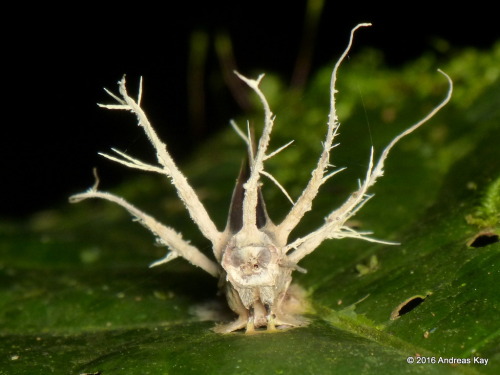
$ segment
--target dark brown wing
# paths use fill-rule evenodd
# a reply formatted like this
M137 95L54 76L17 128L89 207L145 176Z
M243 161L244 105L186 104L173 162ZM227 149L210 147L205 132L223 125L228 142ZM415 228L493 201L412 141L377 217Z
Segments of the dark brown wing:
M252 155L248 155L243 162L240 171L232 197L228 217L227 227L233 234L238 232L242 229L243 223L243 203L245 192L244 186L250 175L249 159ZM270 222L270 220L266 210L264 199L260 188L259 187L258 195L258 199L256 211L256 226L260 229ZM250 137L250 141L252 145L253 152L255 155L256 149L253 127L251 127Z
M229 210L227 226L232 234L237 233L242 229L243 223L243 203L245 192L245 190L243 186L249 178L250 172L248 158L246 158L242 165L233 193ZM260 229L266 225L270 220L267 213L263 196L259 187L256 215L256 226Z

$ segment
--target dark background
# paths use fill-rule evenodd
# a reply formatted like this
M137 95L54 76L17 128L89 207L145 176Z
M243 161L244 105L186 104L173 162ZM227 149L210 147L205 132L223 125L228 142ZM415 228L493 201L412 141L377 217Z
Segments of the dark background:
M220 67L213 45L214 34L224 31L231 37L238 69L245 74L260 72L278 72L286 81L290 81L304 30L306 1L277 2L256 0L251 2L184 2L153 7L145 3L138 9L118 2L115 9L107 10L104 5L34 6L3 12L10 26L2 26L3 95L2 128L0 143L1 178L0 217L22 218L32 212L64 204L70 194L84 190L92 184L91 167L99 166L103 189L108 189L128 176L128 170L97 157L97 152L116 147L152 161L154 156L134 118L129 114L107 111L96 107L97 102L111 103L101 87L116 89L116 83L126 72L131 92L142 74L146 91L143 104L160 136L168 145L176 160L182 160L204 139L228 124L228 120L242 112L221 79ZM335 59L345 47L350 29L359 22L372 22L374 27L358 33L352 54L361 48L372 47L383 50L387 64L396 67L429 51L445 56L457 49L469 46L488 49L500 36L497 11L479 2L468 2L468 8L437 9L417 2L401 2L397 5L342 3L327 0L319 22L317 35L310 42L316 44L311 64L313 69ZM202 92L205 96L205 111L195 124L188 103L188 87L190 39L194 31L203 31L209 40ZM438 39L447 41L452 48L443 52L436 49Z

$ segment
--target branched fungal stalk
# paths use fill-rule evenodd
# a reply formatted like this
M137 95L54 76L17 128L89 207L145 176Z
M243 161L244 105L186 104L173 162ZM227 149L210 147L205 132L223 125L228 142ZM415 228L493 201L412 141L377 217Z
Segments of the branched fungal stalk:
M353 192L345 202L326 217L323 225L307 235L289 242L288 237L307 212L311 210L313 202L323 184L342 169L330 171L330 156L339 126L335 103L337 71L350 49L355 31L371 24L359 24L351 32L348 45L333 69L330 90L330 110L322 153L308 183L301 194L294 202L284 189L264 168L265 161L284 149L288 144L272 152L267 151L275 118L265 97L259 86L263 75L254 80L236 73L260 98L264 111L264 127L255 150L250 130L246 135L231 121L233 127L248 146L248 161L241 171L233 195L226 228L222 231L218 230L195 192L177 166L168 152L165 144L161 142L140 105L142 90L142 80L137 101L128 95L124 76L119 83L119 97L109 92L118 104L99 105L112 110L126 110L134 113L156 151L158 165L147 164L113 148L116 155L101 154L105 157L128 167L159 173L169 178L192 219L206 238L211 241L213 248L213 261L192 245L173 229L162 224L116 195L98 190L98 179L93 187L87 191L70 197L71 203L91 198L100 198L116 203L125 209L156 236L168 249L166 256L150 266L157 266L181 256L220 280L220 287L225 294L230 308L239 316L234 322L216 326L214 331L226 333L245 328L247 333L255 332L255 328L264 327L271 331L279 327L291 327L305 325L306 320L289 312L287 308L293 271L305 271L297 264L327 239L356 238L368 241L394 244L369 237L370 233L357 231L347 226L346 222L371 198L367 191L383 173L384 163L390 151L399 140L412 132L426 122L449 102L452 92L452 81L444 72L440 71L448 81L449 89L445 99L424 118L394 138L384 150L376 163L372 147L367 172L357 191ZM294 205L280 224L274 224L267 214L260 188L261 176L265 176L278 185Z

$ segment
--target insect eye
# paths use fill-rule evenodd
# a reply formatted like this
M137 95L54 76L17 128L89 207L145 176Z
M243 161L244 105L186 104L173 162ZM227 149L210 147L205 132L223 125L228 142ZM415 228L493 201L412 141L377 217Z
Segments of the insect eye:
M244 261L240 252L238 251L233 251L231 255L231 262L234 267L238 267L242 265L244 262Z
M254 270L258 270L260 268L258 264L254 264L253 266Z
M268 248L262 248L258 255L258 266L266 267L268 265L271 260L271 253Z

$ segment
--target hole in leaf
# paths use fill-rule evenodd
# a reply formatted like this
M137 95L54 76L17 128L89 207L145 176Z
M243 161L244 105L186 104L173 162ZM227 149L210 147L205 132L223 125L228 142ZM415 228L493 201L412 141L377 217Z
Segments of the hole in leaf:
M477 235L470 241L468 245L471 247L477 248L480 247L484 247L500 241L499 236L498 234L490 232L484 232Z
M392 311L390 319L393 320L397 319L401 316L411 311L424 302L424 300L428 297L426 296L415 296L408 299L399 305Z

